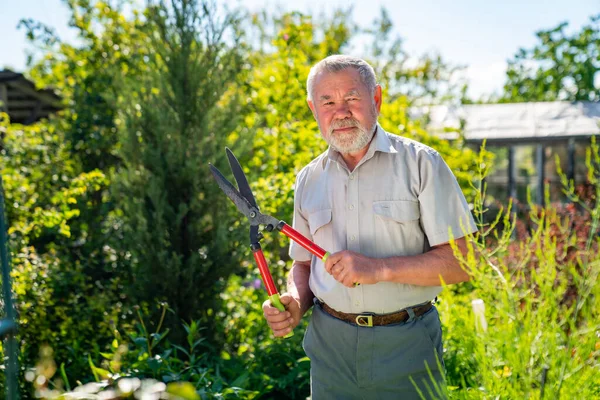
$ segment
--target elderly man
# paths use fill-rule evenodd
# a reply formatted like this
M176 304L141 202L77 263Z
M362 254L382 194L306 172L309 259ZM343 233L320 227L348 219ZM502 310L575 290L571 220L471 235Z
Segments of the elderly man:
M280 297L287 310L281 313L267 301L263 305L264 314L275 336L284 336L292 330L311 306L316 304L302 344L311 361L311 390L313 400L330 399L405 399L437 397L434 385L443 385L442 334L438 313L432 301L441 290L441 279L448 284L466 281L469 277L456 260L449 242L449 230L456 237L458 246L464 248L464 234L476 231L469 208L453 174L436 151L418 142L387 133L377 123L382 101L382 91L369 64L358 58L336 55L325 58L311 69L307 82L308 104L329 147L298 174L295 189L295 207L293 227L333 254L324 263L296 244L291 243L290 254L294 262L288 278L288 290Z

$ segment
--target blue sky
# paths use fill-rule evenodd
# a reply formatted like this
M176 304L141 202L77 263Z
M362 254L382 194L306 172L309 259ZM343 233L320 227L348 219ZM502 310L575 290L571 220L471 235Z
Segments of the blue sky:
M467 66L465 73L470 82L470 94L475 97L500 90L503 83L506 60L511 58L520 47L532 47L536 42L535 31L553 27L562 22L569 22L569 30L573 31L588 23L591 15L600 13L600 0L505 0L501 1L485 0L426 0L420 1L392 0L296 0L289 2L265 0L240 0L240 4L251 10L259 10L265 7L308 12L329 14L337 7L346 7L352 3L354 20L361 26L367 26L379 15L381 6L386 7L394 24L395 32L403 38L405 47L409 54L416 57L426 52L439 52L446 61ZM61 0L0 0L0 67L9 67L19 71L25 69L27 43L23 30L16 30L20 18L33 18L54 27L60 37L69 40L74 40L73 32L67 27L68 11ZM360 56L360 43L352 50Z

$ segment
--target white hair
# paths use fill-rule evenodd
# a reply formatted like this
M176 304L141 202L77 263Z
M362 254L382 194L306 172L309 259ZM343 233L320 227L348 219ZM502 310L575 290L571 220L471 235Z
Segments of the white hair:
M310 71L307 80L307 99L312 102L313 98L313 91L314 81L317 75L322 72L336 73L351 68L356 69L359 73L362 82L367 87L371 94L373 94L377 84L374 70L367 62L359 58L345 55L331 55L314 65Z

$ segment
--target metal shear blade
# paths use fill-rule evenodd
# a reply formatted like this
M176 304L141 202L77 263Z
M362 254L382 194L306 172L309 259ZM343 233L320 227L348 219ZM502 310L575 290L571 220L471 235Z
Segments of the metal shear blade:
M247 217L250 222L250 237L251 243L258 243L260 236L258 229L258 225L271 225L271 229L275 228L279 221L273 217L261 213L257 205L254 197L242 168L234 154L227 148L226 150L229 163L238 186L239 190L234 187L232 183L228 181L218 169L209 163L209 167L213 175L219 186L227 196L231 199L238 209L241 212Z
M250 187L248 183L247 179L239 162L235 156L229 148L226 148L226 152L231 170L232 170L233 174L238 186L240 194L247 200L249 204L259 209Z
M223 191L233 202L239 210L251 220L258 210L257 208L251 205L245 197L241 195L239 191L228 181L216 167L209 163L209 167L216 181L219 186Z

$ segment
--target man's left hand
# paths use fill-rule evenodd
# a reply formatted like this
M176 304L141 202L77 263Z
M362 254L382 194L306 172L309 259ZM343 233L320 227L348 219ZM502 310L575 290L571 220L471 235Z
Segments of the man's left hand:
M363 284L374 284L382 280L383 268L383 260L368 257L352 251L344 250L331 255L327 259L325 263L325 270L329 273L339 282L348 287L354 287L356 283Z

